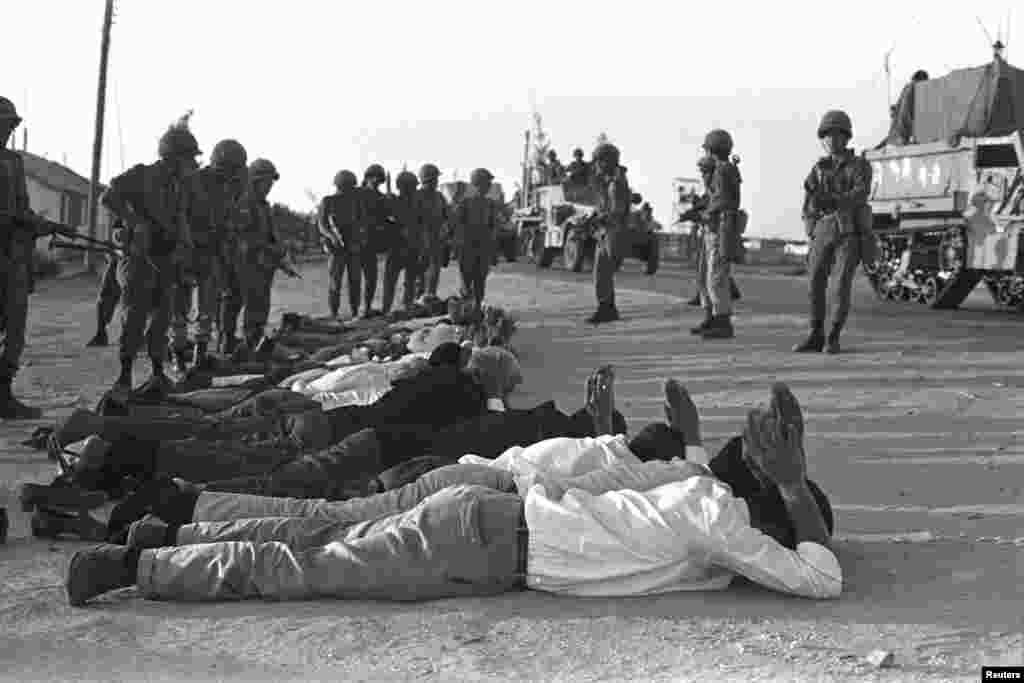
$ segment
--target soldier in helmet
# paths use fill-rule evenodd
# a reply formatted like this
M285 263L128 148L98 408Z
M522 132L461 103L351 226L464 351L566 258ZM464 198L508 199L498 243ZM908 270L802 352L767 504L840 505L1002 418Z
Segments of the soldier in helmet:
M701 288L701 282L706 272L704 268L702 243L704 238L703 213L709 202L709 190L711 186L715 165L714 159L706 155L701 157L697 164L705 190L704 195L696 200L692 209L682 216L682 220L693 220L694 230L692 236L696 243L697 285L695 295L688 301L688 305L702 307ZM730 289L733 302L741 300L741 293L733 278L730 274ZM691 332L698 335L703 328L694 328Z
M359 193L357 176L349 170L341 170L334 178L336 193L325 197L321 204L318 223L320 232L329 251L329 266L330 280L328 294L328 302L332 317L337 317L340 306L342 281L347 267L349 301L352 318L358 317L360 298L360 255L358 231L362 225L362 205Z
M380 187L387 180L387 174L380 164L371 164L365 171L360 194L362 205L361 213L364 225L363 234L364 243L360 245L360 266L364 282L364 318L371 318L379 313L372 308L379 275L378 266L378 254L387 251L389 247L388 240L392 237L391 196L381 192Z
M576 148L573 152L573 161L569 163L566 172L567 181L573 185L582 186L588 185L590 173L590 166L584 159L584 153L582 149Z
M201 153L195 138L188 128L186 115L168 129L159 142L159 161L148 165L138 164L112 180L101 201L125 225L125 254L118 264L118 276L122 291L122 328L120 342L121 371L114 385L115 389L131 390L134 359L143 346L147 347L153 374L142 388L143 392L165 392L170 386L163 367L179 266L189 261L192 242L186 214L187 200L187 177L198 168L195 158Z
M385 316L390 312L395 297L399 276L404 271L403 305L408 309L413 306L416 282L424 256L426 244L424 226L417 195L418 177L409 171L402 171L396 179L398 196L391 201L391 209L397 228L387 255L382 296L382 309Z
M734 334L732 323L731 263L735 258L739 240L737 215L740 207L740 175L736 165L729 159L733 146L733 140L727 131L715 129L706 136L703 148L710 161L702 168L711 170L707 204L703 213L702 257L698 269L698 281L705 318L693 331L707 339L733 338Z
M416 194L419 211L423 222L424 240L424 265L422 273L423 293L428 299L436 300L440 274L445 248L445 234L449 218L449 207L443 194L437 190L440 172L436 165L427 163L420 168L420 187Z
M462 282L462 295L464 299L471 299L479 310L485 297L486 280L492 263L502 207L488 196L493 180L492 174L486 168L478 168L472 172L470 182L475 191L460 202L454 211L453 222L455 230L454 245L459 263Z
M43 411L22 403L13 396L12 387L25 343L29 293L32 287L32 266L36 239L50 232L44 228L30 208L22 157L15 151L7 149L8 141L21 120L12 102L0 96L0 420L40 419Z
M237 140L227 139L219 142L212 151L208 165L191 175L188 182L187 218L194 245L191 262L185 266L183 276L177 288L172 326L172 349L179 371L184 372L188 361L186 357L188 319L195 293L197 314L192 363L198 367L206 367L208 360L207 356L213 325L218 318L223 276L223 264L230 260L223 250L230 220L246 188L247 152Z
M793 351L840 353L839 337L850 310L852 284L861 256L860 238L865 231L870 231L870 209L867 203L872 184L872 169L868 161L847 148L852 136L852 122L844 111L832 110L823 115L817 133L829 153L816 162L804 183L805 196L803 210L805 228L810 239L809 263L810 279L810 334L804 341L794 347ZM831 324L827 338L825 332L828 282L831 276L835 276Z
M595 325L620 319L615 301L614 274L621 257L622 243L629 218L632 196L620 166L620 154L618 148L608 142L599 145L592 154L594 184L598 192L598 218L597 246L595 255L594 278L595 292L598 306L596 312L587 318L587 322Z
M249 165L247 190L240 202L233 220L234 236L233 245L235 266L228 275L222 301L222 332L229 340L224 351L232 351L235 344L234 337L241 309L245 309L243 320L243 340L249 350L255 349L263 338L270 309L270 301L274 275L284 256L284 247L276 233L271 208L266 198L279 176L273 163L260 157Z

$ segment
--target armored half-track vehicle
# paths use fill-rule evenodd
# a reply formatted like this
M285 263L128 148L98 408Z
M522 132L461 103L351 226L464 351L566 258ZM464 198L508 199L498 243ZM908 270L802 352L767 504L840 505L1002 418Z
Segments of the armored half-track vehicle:
M499 255L504 256L507 261L515 263L519 254L519 248L517 242L516 228L511 221L511 211L506 210L506 201L502 186L497 182L493 182L487 196L498 203L503 209L501 220L497 235L497 249L495 255L495 265L497 264ZM452 181L440 184L438 189L445 196L452 210L467 197L474 196L477 191L472 185L464 181Z
M1024 143L1024 73L1004 61L998 49L991 64L954 71L944 77L907 84L895 109L890 134L881 146L864 154L873 167L873 186L870 198L879 256L877 261L863 266L877 294L884 299L914 301L939 309L957 308L980 282L984 282L998 305L1024 309Z
M545 185L533 188L525 206L513 212L513 222L517 227L521 253L540 268L549 268L559 255L565 269L580 273L587 263L593 263L596 249L596 217L598 200L597 193L593 187L566 182L561 184ZM633 206L624 237L622 257L632 257L645 262L645 273L652 275L657 271L660 261L660 243L649 222L643 219L638 207L643 198L638 195L633 195Z

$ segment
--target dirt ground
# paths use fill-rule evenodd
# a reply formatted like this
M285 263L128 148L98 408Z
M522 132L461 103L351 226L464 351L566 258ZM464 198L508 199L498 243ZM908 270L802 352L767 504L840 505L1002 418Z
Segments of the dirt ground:
M1024 538L1020 527L1024 516L1024 361L1024 318L993 312L979 293L962 312L942 313L874 301L861 281L842 356L797 356L787 351L804 326L805 281L747 270L737 277L745 293L736 313L737 340L706 343L687 334L699 312L682 304L692 289L689 272L669 264L654 279L638 275L638 265L628 261L618 283L622 322L594 329L580 322L593 304L588 277L554 270L541 273L525 265L502 265L491 278L488 298L522 315L517 339L526 381L513 403L524 407L553 397L564 410L580 406L584 376L603 361L617 365L617 402L634 430L660 415L659 381L677 376L691 389L702 415L709 450L737 431L746 409L765 400L772 380L788 380L805 407L811 474L832 497L837 517L838 552L847 581L839 601L817 602L778 595L738 581L726 592L629 599L575 599L530 593L409 605L360 602L171 604L141 600L132 589L114 593L85 610L68 608L62 586L68 558L83 543L34 541L14 496L22 482L49 480L54 470L42 454L18 445L36 424L0 423L0 502L11 518L10 538L0 553L0 680L35 681L69 680L650 681L818 681L979 681L981 665L1024 664ZM30 345L16 389L51 418L94 403L116 373L116 350L82 348L92 331L95 280L84 276L41 282L33 299ZM275 292L276 308L325 313L323 267L307 264L302 281L281 281ZM863 657L876 648L895 652L895 667L876 670ZM454 287L454 269L446 270L442 287Z

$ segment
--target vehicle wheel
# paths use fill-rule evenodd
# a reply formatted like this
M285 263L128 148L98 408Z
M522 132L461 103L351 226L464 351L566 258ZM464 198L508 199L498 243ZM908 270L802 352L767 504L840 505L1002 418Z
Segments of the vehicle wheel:
M542 254L541 259L539 263L539 267L544 268L550 268L559 249L551 247L553 248L544 248Z
M920 303L930 306L937 301L940 289L939 281L936 277L932 276L926 279L922 284L918 297Z
M658 271L660 264L660 243L656 237L652 236L649 246L645 272L648 275L654 275Z
M533 257L533 261L538 268L544 268L551 264L544 264L546 254L546 250L544 246L544 234L539 231L531 232L531 242L530 246Z
M574 272L581 272L584 264L584 252L580 240L576 238L569 238L565 243L562 253L563 262L565 269Z

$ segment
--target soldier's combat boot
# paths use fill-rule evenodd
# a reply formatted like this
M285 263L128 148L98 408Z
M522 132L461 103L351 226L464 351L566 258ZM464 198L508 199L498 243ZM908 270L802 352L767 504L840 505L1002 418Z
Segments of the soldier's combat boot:
M731 297L733 301L738 301L742 298L741 293L734 279L730 277L730 281Z
M11 379L0 379L0 419L11 420L34 420L42 418L42 413L41 409L25 405L13 396L11 384Z
M732 324L730 315L714 316L708 326L700 333L703 339L730 339L735 336L734 329Z
M823 350L825 343L825 337L822 327L815 326L807 338L802 342L793 347L793 351L798 353L819 352Z
M705 309L705 316L702 322L695 327L691 328L690 333L694 335L700 335L711 325L714 318L712 311L709 309Z
M107 347L109 344L109 340L106 328L102 326L98 326L97 331L93 337L86 343L86 347Z
M89 600L110 591L135 585L137 578L139 551L126 546L103 545L76 552L70 560L65 586L70 606L80 607Z
M690 299L686 302L690 306L701 306L701 297L699 293L697 293Z
M824 350L827 354L834 355L839 354L841 350L839 340L841 328L837 327L833 327L828 336L825 345Z
M600 304L597 311L586 319L587 323L596 325L611 322L618 321L620 317L616 307L613 305Z

